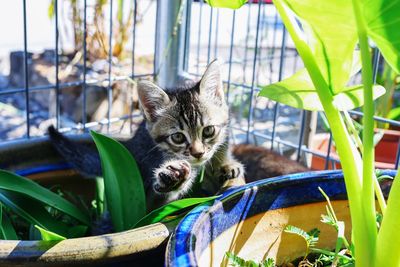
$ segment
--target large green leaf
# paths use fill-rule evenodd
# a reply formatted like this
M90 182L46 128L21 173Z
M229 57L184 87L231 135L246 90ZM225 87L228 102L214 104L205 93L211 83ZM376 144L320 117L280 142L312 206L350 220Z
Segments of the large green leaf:
M35 225L35 228L39 230L42 238L42 240L49 241L59 241L64 240L67 238L58 234L45 229L37 225Z
M17 240L19 239L13 226L9 218L3 211L3 206L4 205L0 204L0 239L9 240Z
M360 1L363 5L364 14L367 24L368 34L373 40L379 48L389 65L399 73L400 73L400 19L399 15L400 9L400 0L376 0L370 1Z
M308 72L304 69L302 69L292 76L286 79L276 83L263 87L259 95L289 106L301 109L317 111L322 111L323 109L322 105L317 92L309 76ZM363 89L363 85L355 85L357 86L346 87L334 96L335 104L339 110L350 110L362 106L364 102ZM385 88L376 84L374 87L374 97L375 99L384 94Z
M136 162L129 151L121 144L113 139L92 131L90 132L95 142L100 155L104 180L107 207L111 215L113 224L116 231L121 231L130 229L146 214L146 203L143 182Z
M327 1L313 0L304 0L300 1L292 0L283 0L286 4L295 14L297 18L302 24L303 33L295 33L302 35L301 38L305 38L311 50L325 80L331 90L333 95L341 91L347 83L349 79L352 66L353 56L357 40L357 35L353 13L352 2L348 0L331 0ZM292 12L288 10L288 16L292 16ZM296 48L301 49L301 47Z
M30 223L34 225L38 225L43 228L62 235L66 235L68 231L68 226L64 223L55 219L46 209L44 205L40 202L26 195L19 193L0 189L0 202L5 206L6 206L16 214L24 219Z
M209 5L213 7L228 8L233 9L237 9L244 5L248 0L206 0L206 1Z
M17 192L28 196L41 202L49 206L59 210L68 215L78 220L87 225L90 225L90 220L88 216L71 203L57 194L24 177L15 174L4 170L0 170L0 189Z
M162 221L164 219L168 216L175 214L184 209L195 206L202 203L212 200L219 196L210 196L212 197L194 198L190 198L182 199L174 201L155 210L150 213L141 219L135 226L135 228L151 224Z

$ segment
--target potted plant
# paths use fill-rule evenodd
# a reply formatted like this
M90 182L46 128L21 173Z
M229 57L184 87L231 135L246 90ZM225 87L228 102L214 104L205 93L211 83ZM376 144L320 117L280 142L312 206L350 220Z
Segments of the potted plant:
M400 7L400 1L384 1L376 0L365 2L358 0L347 1L339 0L322 1L308 0L303 1L285 0L275 0L274 3L305 65L305 69L282 81L266 86L259 94L293 107L311 110L323 110L329 123L340 159L345 183L351 217L351 243L343 241L344 233L340 227L336 227L338 238L337 251L319 251L326 256L334 255L331 265L336 266L335 258L349 257L347 264L366 267L371 266L400 266L399 244L400 234L398 230L400 214L400 179L394 179L387 205L377 180L374 167L374 148L373 144L374 128L374 99L384 92L384 87L373 85L373 80L369 38L375 43L388 63L395 71L400 71L400 47L398 42L400 22L395 14ZM193 238L179 235L182 226L187 226L185 220L178 226L176 234L170 241L168 266L175 266L181 263L185 266L185 257L189 257L192 262L200 263L197 256L201 255L201 248L210 244L202 244L201 239L209 234L207 223L214 219L219 220L221 232L212 232L212 239L220 239L231 244L230 248L252 246L264 242L260 239L253 243L247 240L240 242L224 237L224 222L229 223L230 217L224 216L220 218L211 214L210 220L204 220L197 227L204 229L204 234ZM363 137L361 142L347 113L347 110L363 105ZM363 85L346 86L350 76L359 71L362 64ZM252 211L252 205L264 205L262 200L254 202L252 197L242 204L247 207L243 211L248 212ZM383 218L378 230L376 219L378 209L375 203L376 196ZM256 260L261 260L275 255L267 248L261 258L258 253ZM219 257L221 251L209 250L210 258ZM235 207L228 203L222 203L222 209L228 211ZM291 197L291 194L285 194L270 205ZM307 240L312 241L315 233L306 233ZM190 255L190 249L193 245L200 251ZM341 248L347 248L345 254L340 255ZM303 188L304 196L308 195L308 188ZM229 197L233 197L240 192L234 191ZM355 50L357 42L360 50ZM337 224L339 219L331 221ZM257 219L253 224L257 226ZM268 262L263 262L264 267Z
M176 225L176 216L169 216L170 214L202 202L206 199L186 199L173 203L173 207L166 206L145 215L143 200L126 205L127 194L133 194L140 197L140 176L133 158L117 141L99 134L92 132L93 137L96 141L106 168L104 174L105 183L100 179L90 179L82 177L72 170L69 165L59 158L46 137L2 144L0 148L1 167L10 171L0 170L0 261L0 265L15 266L58 266L62 265L109 266L115 264L148 264L161 265L164 260L165 242ZM89 145L91 138L87 135L73 138L83 145ZM111 220L102 220L105 208L111 215ZM128 177L133 180L136 185L129 187L124 180ZM109 195L114 194L121 197L119 203ZM117 186L109 186L112 176ZM120 190L120 185L124 185L125 193ZM104 195L108 196L112 201L104 200ZM113 164L112 160L118 160L118 164ZM122 208L123 207L130 206L130 210ZM91 236L97 232L101 234ZM107 203L107 208L102 204Z

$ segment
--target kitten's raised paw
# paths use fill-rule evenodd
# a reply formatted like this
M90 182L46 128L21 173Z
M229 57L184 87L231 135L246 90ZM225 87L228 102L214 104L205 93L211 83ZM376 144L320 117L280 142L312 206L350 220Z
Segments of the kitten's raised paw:
M153 185L154 190L159 193L166 193L175 190L181 186L186 179L190 176L191 168L188 162L184 161L173 161L165 164L156 171L156 179Z

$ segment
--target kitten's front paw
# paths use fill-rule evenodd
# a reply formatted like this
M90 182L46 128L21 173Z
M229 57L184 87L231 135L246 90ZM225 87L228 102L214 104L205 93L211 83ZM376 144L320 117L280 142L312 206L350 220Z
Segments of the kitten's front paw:
M222 166L221 165L220 174L220 179L224 181L231 179L241 178L244 177L244 168L242 164L236 161L232 161L228 163Z
M156 177L155 181L153 185L154 190L159 193L166 193L175 190L181 186L183 182L187 180L191 172L191 168L189 163L185 161L173 161L165 164L161 167L155 173Z
M221 192L230 187L243 185L245 184L244 173L244 168L242 164L236 161L232 161L222 166L221 167L220 172L220 176L219 178L222 183L222 187L220 191Z

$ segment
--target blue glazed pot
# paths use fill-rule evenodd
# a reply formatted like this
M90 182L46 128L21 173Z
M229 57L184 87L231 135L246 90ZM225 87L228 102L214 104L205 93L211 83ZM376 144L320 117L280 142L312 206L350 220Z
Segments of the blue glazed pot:
M304 242L301 238L282 232L288 223L307 231L316 228L322 230L317 247L321 248L334 249L337 233L332 227L320 222L321 214L326 214L326 201L318 189L320 186L330 198L338 219L344 221L346 226L346 236L350 238L351 224L345 186L341 170L315 172L299 173L255 182L226 192L212 203L202 205L194 209L182 220L169 240L166 255L166 266L228 266L224 254L229 251L247 260L260 261L269 257L274 258L277 264L288 262L304 255L305 249ZM382 171L387 175L394 176L395 170Z

